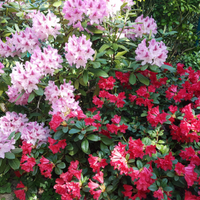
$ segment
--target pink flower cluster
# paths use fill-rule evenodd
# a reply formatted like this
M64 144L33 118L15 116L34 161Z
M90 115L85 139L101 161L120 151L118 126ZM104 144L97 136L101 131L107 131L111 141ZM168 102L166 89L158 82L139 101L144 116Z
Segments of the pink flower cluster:
M154 37L154 36L157 32L157 25L155 21L151 16L151 19L148 15L145 19L142 14L141 16L137 17L135 21L135 23L138 23L131 26L135 29L131 29L129 28L125 30L126 36L128 38L130 38L134 40L137 36L138 37L142 38L142 36L148 34L148 36L151 32L151 36Z
M67 0L69 1L65 1L63 9L63 11L65 19L69 20L69 25L81 26L79 28L83 29L80 23L85 17L85 15L89 17L90 21L91 24L96 23L96 24L100 24L106 16L107 17L112 16L114 14L118 11L119 11L123 3L127 3L127 4L126 8L130 9L133 4L134 6L134 2L131 0L122 0L118 1L112 0L83 0L85 1L79 0L75 0L77 1L71 0Z
M42 123L40 124L35 121L36 122L30 122L25 124L21 129L21 138L22 140L32 144L35 146L39 147L40 146L44 143L47 143L48 139L48 137L52 137L51 136L49 133L50 131L48 127L44 127L44 123Z
M54 71L57 69L62 68L62 65L59 64L63 62L63 61L61 56L58 54L58 50L56 49L54 49L50 46L46 47L48 48L43 48L43 53L40 48L36 48L33 53L31 57L31 58L30 62L35 64L36 66L37 64L37 69L42 77L43 74L44 75L50 74L53 76Z
M33 20L33 30L35 31L36 37L41 39L42 40L48 39L48 36L51 35L55 38L59 33L60 28L61 30L61 25L59 23L59 18L57 18L55 14L54 14L49 10L47 15L46 16L42 13L39 10L34 16L32 20Z
M93 59L92 56L95 52L91 47L92 43L88 40L86 40L86 36L84 35L78 38L74 35L71 37L69 37L68 43L65 44L65 51L67 51L67 55L66 53L65 56L70 65L72 66L72 64L76 64L76 68L80 68L80 66L83 66L85 68L88 59Z
M6 43L4 43L0 38L0 53L1 57L6 57L18 55L21 53L25 53L27 50L29 53L33 53L34 49L39 46L40 46L40 43L38 39L44 40L48 38L49 35L53 35L55 39L55 37L60 33L58 32L61 28L61 27L59 23L59 19L52 13L49 11L47 15L47 16L39 12L33 16L33 27L31 28L26 28L25 30L12 34L12 38L7 37L6 39Z
M6 115L0 118L0 158L4 158L6 152L10 152L10 150L15 149L15 145L14 147L15 142L14 138L8 139L9 135L13 132L20 132L20 131L22 127L28 120L26 117L26 115L20 114L18 115L17 113L13 112L6 112Z
M156 42L155 38L148 42L149 44L148 48L146 44L146 39L144 39L138 46L135 52L136 52L136 57L135 57L137 61L142 61L142 63L140 64L144 65L147 63L151 64L152 65L156 65L160 67L163 65L167 57L167 52L168 54L167 48L163 42Z
M78 105L79 101L75 101L74 94L73 95L74 90L75 90L73 85L71 85L71 83L72 82L66 83L64 79L64 84L60 85L60 90L58 87L53 81L49 81L49 83L45 90L44 94L46 95L46 100L48 100L50 105L51 103L53 111L50 111L49 114L53 115L59 113L64 120L70 112L74 110L80 110L80 108Z

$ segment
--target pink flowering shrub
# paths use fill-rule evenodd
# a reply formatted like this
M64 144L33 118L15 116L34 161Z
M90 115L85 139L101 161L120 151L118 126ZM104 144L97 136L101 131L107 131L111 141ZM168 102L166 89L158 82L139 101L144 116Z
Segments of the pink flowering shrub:
M166 45L157 38L157 26L153 17L133 15L133 9L138 7L130 0L107 0L103 1L85 0L69 0L64 2L58 1L51 3L46 7L42 4L27 2L23 1L20 5L16 2L8 2L1 7L2 12L9 12L8 18L12 16L13 20L18 19L19 23L9 23L4 26L10 31L2 35L0 39L0 110L0 171L2 175L14 171L17 177L18 183L14 193L18 199L32 199L33 193L42 199L83 200L87 199L104 200L126 200L130 199L137 200L149 199L158 200L179 199L188 200L200 200L200 134L200 116L199 112L200 104L200 71L194 71L191 67L187 68L181 63L166 63L168 50Z

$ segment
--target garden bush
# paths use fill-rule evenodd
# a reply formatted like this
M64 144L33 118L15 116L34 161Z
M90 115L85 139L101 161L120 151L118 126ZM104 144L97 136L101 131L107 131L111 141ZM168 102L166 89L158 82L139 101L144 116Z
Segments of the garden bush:
M163 38L163 40L167 46L171 49L168 55L168 61L177 62L184 53L189 53L190 54L195 51L199 51L199 31L198 24L199 20L200 4L200 0L167 0L169 1L161 0L142 0L140 3L138 0L138 6L143 9L137 13L142 13L146 16L147 15L152 16L156 20L158 27L158 36Z
M199 79L200 71L195 71L190 67L185 67L182 63L174 64L166 63L168 49L161 39L155 37L158 29L156 22L152 17L137 15L137 3L130 0L114 1L70 0L66 1L32 1L2 2L0 10L1 16L0 64L1 74L0 81L1 89L0 106L1 110L0 127L0 175L6 177L7 173L14 172L19 181L14 192L18 199L32 199L36 195L40 199L60 199L64 200L77 199L87 200L91 199L126 200L158 199L199 200L200 168L199 134L200 130L200 84Z

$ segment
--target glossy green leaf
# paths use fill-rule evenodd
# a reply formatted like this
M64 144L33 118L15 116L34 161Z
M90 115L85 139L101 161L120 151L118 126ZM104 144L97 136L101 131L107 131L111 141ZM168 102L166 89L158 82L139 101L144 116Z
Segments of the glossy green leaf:
M110 47L110 44L103 44L99 50L100 53L104 51Z
M18 154L22 152L22 149L20 148L14 148L16 149L12 149L11 152L15 154Z
M66 164L63 162L60 163L56 166L61 169L62 169L66 168Z
M55 167L55 172L58 176L59 175L63 173L63 170L57 167Z
M143 168L143 165L141 161L139 159L138 161L137 159L136 164L139 169Z
M87 139L84 139L81 144L81 148L84 153L87 153L89 149L89 143Z
M63 1L58 1L54 3L53 4L54 7L58 7L61 6L62 2Z
M101 139L98 135L92 134L91 134L87 136L87 139L93 141L97 141L101 140Z
M60 130L56 132L53 137L54 137L55 141L56 140L62 139L61 138L64 134L62 130Z
M132 72L129 78L129 83L133 85L136 83L136 77Z
M105 78L108 77L108 74L104 71L100 69L90 69L91 72L94 73L95 76L100 77L100 76Z
M137 73L137 77L141 83L142 83L148 86L149 84L149 79L142 75L143 74Z
M15 154L10 152L6 152L5 155L6 158L9 159L15 159Z
M28 103L32 102L35 97L35 94L33 93L32 92L29 96L28 101Z
M37 95L42 96L44 93L43 89L39 87L38 90L34 90L34 91Z
M88 82L88 71L85 70L83 73L83 80L86 85Z
M19 162L18 158L14 158L16 159L8 160L8 163L13 170L15 170L19 169L20 165L20 160Z
M116 56L115 57L117 58L122 56L128 52L126 51L121 51L123 52L118 52Z
M152 191L156 191L157 189L157 185L155 183L153 184L152 185L147 188Z
M70 131L69 129L69 134L73 134L78 133L82 130L78 129L71 129Z

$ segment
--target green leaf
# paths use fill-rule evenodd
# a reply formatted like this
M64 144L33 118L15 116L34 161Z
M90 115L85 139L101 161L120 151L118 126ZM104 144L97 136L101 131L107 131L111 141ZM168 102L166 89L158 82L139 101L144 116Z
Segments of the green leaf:
M84 153L87 153L89 149L89 143L87 139L84 139L81 144L81 148Z
M148 68L148 65L143 65L145 66L140 67L140 70L144 71L145 70Z
M143 168L143 165L141 161L139 160L136 161L137 166L139 169Z
M98 135L92 134L91 134L87 136L87 139L93 141L100 141L101 139Z
M79 80L77 78L74 84L74 86L77 90L79 87Z
M9 135L8 140L11 140L15 134L15 131L14 131Z
M16 133L14 138L16 141L21 137L21 133L19 132L17 133Z
M10 152L6 152L5 155L6 158L9 159L15 159L15 154Z
M155 183L148 187L149 188L149 190L154 191L158 190L157 189L157 185Z
M174 172L170 171L168 173L167 171L167 176L170 177L174 177L175 176Z
M29 96L28 101L28 103L32 102L32 101L35 97L35 93L31 93Z
M63 162L60 163L56 166L61 169L62 169L66 168L66 164Z
M67 127L63 127L62 129L64 133L67 133L68 131L68 127L66 126Z
M91 26L87 26L87 29L93 33L98 34L104 33L103 32L103 31L96 28L97 27Z
M86 85L88 82L88 71L85 70L83 73L83 80Z
M13 152L11 153L18 154L22 152L22 149L20 148L16 148L11 150Z
M179 176L174 176L174 180L177 181L179 180Z
M106 145L111 145L113 142L113 140L105 136L106 137L101 137L101 141Z
M152 173L151 179L152 178L153 179L157 179L157 177L155 173Z
M104 51L111 46L109 45L111 44L103 44L99 50L100 53Z
M136 83L136 77L132 72L129 78L129 83L133 85Z
M108 193L112 191L114 187L111 185L110 185L106 187L106 190Z
M54 7L59 7L62 3L62 1L58 1L54 3L53 4Z
M61 169L57 167L55 167L55 172L58 176L59 175L63 173L62 169Z
M20 94L19 95L15 101L13 102L16 103L16 101L20 99L25 92L23 92Z
M8 163L12 169L16 170L19 169L20 165L20 161L16 158L15 159L9 160L8 159Z
M96 68L100 68L101 66L100 62L92 62L93 67Z
M69 132L69 134L73 134L78 133L82 130L79 129L71 129Z
M177 70L172 67L168 65L162 65L161 68L166 69L172 72L177 72L175 71Z
M147 137L146 137L142 139L142 143L147 146L150 145L151 145L151 139Z
M166 185L167 186L168 179L167 178L163 178L165 179L162 179L161 183L161 187L163 187L163 189Z
M142 75L143 74L138 73L137 76L140 82L148 86L149 84L149 79Z
M118 57L120 57L127 53L127 51L121 51L123 52L118 52L116 56L115 55L116 59Z
M104 71L100 69L90 69L91 72L94 73L95 76L100 77L100 76L105 78L108 77L108 74Z
M34 91L37 95L42 96L44 93L43 89L39 87L38 90L34 90Z
M163 188L163 190L169 192L167 191L172 191L174 189L172 187L168 186L167 186Z
M114 43L112 45L114 50L117 51L118 47L118 44Z
M64 134L62 130L57 131L54 135L54 139L56 140L61 139L61 138Z

